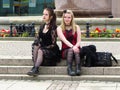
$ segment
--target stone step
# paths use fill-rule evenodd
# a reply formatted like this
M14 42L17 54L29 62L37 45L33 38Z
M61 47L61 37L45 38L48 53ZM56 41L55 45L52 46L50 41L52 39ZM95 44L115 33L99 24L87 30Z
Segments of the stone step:
M105 10L101 11L89 11L85 10L87 11L83 10L85 11L81 10L72 10L74 14L75 17L78 18L97 18L95 17L100 18L109 18L107 17L111 14L110 13L109 11L103 11ZM55 12L58 18L59 16L59 18L62 17L63 10L55 10Z
M23 58L19 59L15 58L17 59L12 58L14 59L0 59L0 65L3 65L1 66L5 65L14 66L14 65L19 66L29 66L33 65L33 63L32 59L27 59ZM66 64L66 60L61 60L61 62L56 65L60 66L65 66Z
M11 40L0 41L0 59L2 59L8 57L8 59L12 58L12 59L16 58L17 59L22 58L23 60L23 58L27 59L25 58L29 59L27 58L31 59L32 55L31 50L32 49L31 46L33 42L34 41L24 41L24 37L23 40L22 38L20 42L19 40L15 41L16 40L11 41ZM112 39L108 39L106 42L104 39L99 38L99 39L97 42L95 39L91 39L93 40L92 42L90 37L89 39L86 40L88 41L82 41L81 43L81 47L84 46L91 45L95 45L97 50L97 52L111 52L115 57L120 59L120 50L118 49L120 44L120 39L117 39L117 41L114 39L110 40ZM58 43L57 41L59 47L61 48L61 44L59 40ZM1 40L5 39L3 38L1 38Z
M110 67L82 67L81 70L82 75L120 75L120 66L114 66ZM67 75L67 67L65 66L51 66L53 67L49 66L48 67L46 66L42 66L38 69L40 70L40 74L43 75ZM0 66L0 74L19 74L17 75L21 74L25 74L29 71L31 71L29 70L33 67L31 66Z
M29 66L33 65L32 59L28 58L23 58L17 59L19 58L12 58L14 59L10 58L11 59L5 58L7 59L3 58L5 59L0 59L0 65L2 65L3 67L3 65L16 66ZM66 64L66 60L64 60L62 59L60 63L57 64L57 66L65 66ZM118 65L117 66L120 66L120 59L116 59L118 60ZM116 63L113 61L113 66L116 66Z
M61 75L40 75L36 77L32 77L27 75L21 74L17 75L19 74L0 74L0 79L4 79L9 80L7 79L14 80L64 80L68 81L66 80L71 81L76 81L85 80L100 81L115 81L120 82L120 76L118 75L87 75L75 76Z

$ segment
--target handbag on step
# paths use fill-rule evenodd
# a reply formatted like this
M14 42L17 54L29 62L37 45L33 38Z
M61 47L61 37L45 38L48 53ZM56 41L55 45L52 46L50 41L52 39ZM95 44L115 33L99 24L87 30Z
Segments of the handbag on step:
M111 54L113 53L107 52L96 52L97 56L97 60L95 66L112 66L112 64L113 66L112 61L115 61L117 65L118 63L118 62L116 58Z

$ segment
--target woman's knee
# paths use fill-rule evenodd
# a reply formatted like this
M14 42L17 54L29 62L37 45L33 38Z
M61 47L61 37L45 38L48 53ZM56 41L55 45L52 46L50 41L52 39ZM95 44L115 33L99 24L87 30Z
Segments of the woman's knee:
M34 49L39 49L39 46L34 45L34 47L33 45Z
M38 51L38 54L43 54L43 52L40 48Z
M71 48L67 50L69 51L67 52L74 52L72 48Z

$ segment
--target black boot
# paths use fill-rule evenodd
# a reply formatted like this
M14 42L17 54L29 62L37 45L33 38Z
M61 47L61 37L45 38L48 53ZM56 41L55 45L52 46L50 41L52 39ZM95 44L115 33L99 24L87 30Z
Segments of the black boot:
M68 65L67 69L68 75L73 76L75 76L75 73L72 69L72 63L68 63Z
M76 75L78 75L78 77L81 73L81 66L82 65L78 64L76 66Z
M34 67L26 74L31 76L35 76L39 75L39 67Z

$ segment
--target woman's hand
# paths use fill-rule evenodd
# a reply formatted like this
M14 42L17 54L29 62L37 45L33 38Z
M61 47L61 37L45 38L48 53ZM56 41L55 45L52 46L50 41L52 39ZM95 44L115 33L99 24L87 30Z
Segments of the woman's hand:
M74 52L79 53L80 51L80 49L78 47L74 46L72 48Z

